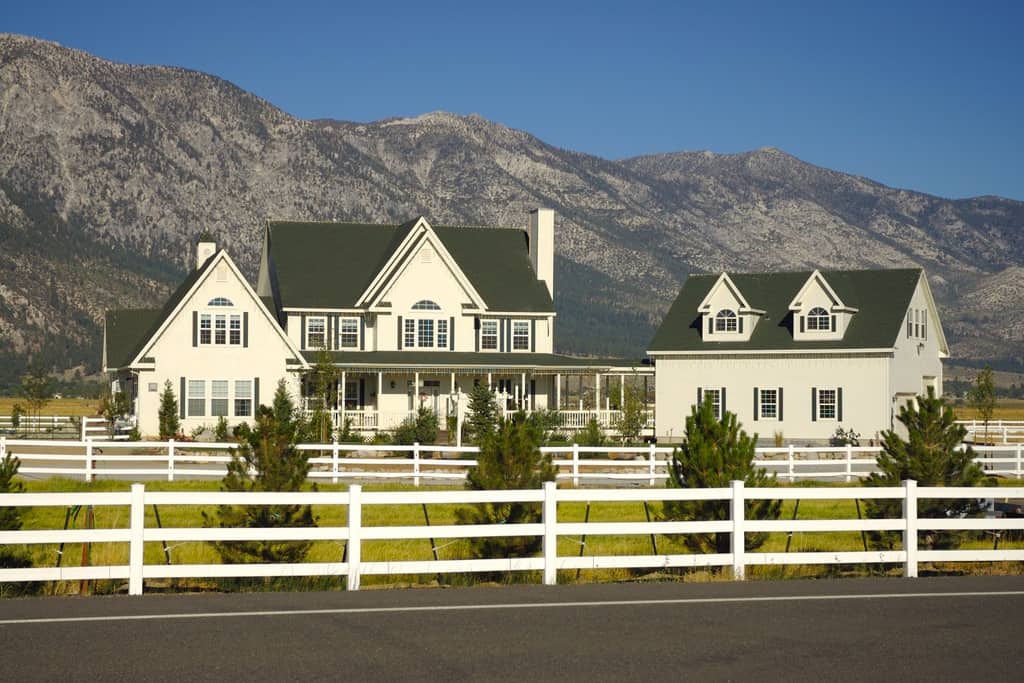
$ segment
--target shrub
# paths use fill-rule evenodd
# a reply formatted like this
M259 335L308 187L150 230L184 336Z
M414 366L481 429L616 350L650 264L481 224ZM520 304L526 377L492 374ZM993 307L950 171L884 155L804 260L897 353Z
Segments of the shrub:
M592 417L585 428L577 434L577 443L582 446L588 446L595 447L605 445L606 441L606 437L602 428L596 418Z
M229 437L229 428L227 420L224 416L220 416L218 419L214 429L214 434L216 442L226 442Z
M166 380L163 391L160 398L160 403L158 411L159 435L160 440L167 440L179 434L181 427L179 417L179 405L173 390L173 386L170 380Z
M616 418L614 427L619 433L624 443L628 443L637 441L647 422L646 408L642 399L640 390L634 386L629 386L624 389L624 404L621 409L621 414Z
M394 439L397 444L410 445L414 443L427 444L432 444L436 441L439 429L438 417L433 411L425 407L421 406L415 415L407 417L394 431Z
M473 387L469 395L467 415L464 425L468 441L478 445L495 433L499 419L499 409L495 395L487 386L481 384Z

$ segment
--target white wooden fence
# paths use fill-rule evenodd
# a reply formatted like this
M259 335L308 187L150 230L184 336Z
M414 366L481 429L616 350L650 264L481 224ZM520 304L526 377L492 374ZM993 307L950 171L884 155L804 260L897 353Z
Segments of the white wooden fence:
M990 420L987 425L982 420L961 420L956 422L966 427L968 432L967 437L968 441L985 441L1006 444L1024 441L1024 420L1000 420Z
M1024 549L918 550L918 531L945 530L1024 530L1024 519L966 518L918 518L918 500L1024 497L1024 488L919 488L913 480L898 488L745 488L743 482L733 481L730 488L637 490L606 489L560 490L550 481L541 490L469 491L362 492L360 485L352 485L347 492L257 493L212 492L147 492L143 484L133 484L129 493L36 493L0 494L0 507L128 506L127 528L0 531L0 544L128 543L128 564L100 566L0 569L0 581L109 580L127 579L129 594L141 595L145 579L170 578L296 576L345 576L348 590L358 590L362 576L452 573L541 571L544 584L554 585L560 570L619 568L731 567L733 579L743 580L747 566L768 565L903 564L904 577L916 577L922 561L961 562L1024 561ZM256 540L327 540L347 543L347 553L337 562L278 564L145 564L143 550L146 542L247 541ZM145 506L328 504L347 507L347 526L330 527L220 528L155 528L145 526ZM446 539L540 535L544 547L540 557L479 559L363 561L361 544L367 540ZM500 502L538 502L543 510L541 522L528 524L409 526L365 526L362 511L365 506L494 503ZM726 520L635 522L559 522L559 503L606 501L641 501L658 503L665 501L727 500L730 512ZM574 556L558 555L558 537L697 534L730 533L729 553ZM746 533L841 532L893 531L903 533L901 550L804 552L747 552L744 543ZM765 521L745 518L746 502L758 500L848 500L885 499L902 501L901 518L871 519L782 519Z
M10 450L21 459L20 474L26 478L73 477L91 481L97 478L192 479L224 476L235 443L162 442L15 440L0 437L0 459ZM299 444L298 449L310 452L310 479L335 482L359 480L411 479L416 487L425 481L456 482L463 480L469 467L474 466L478 448L413 444L409 446L348 444ZM617 482L656 486L668 479L668 464L673 448L661 446L630 447L570 445L540 449L553 457L561 481L571 481L574 486ZM777 475L782 481L823 480L852 482L874 471L880 447L805 447L757 448L755 465ZM1024 479L1024 443L1007 446L976 446L977 461L988 474Z

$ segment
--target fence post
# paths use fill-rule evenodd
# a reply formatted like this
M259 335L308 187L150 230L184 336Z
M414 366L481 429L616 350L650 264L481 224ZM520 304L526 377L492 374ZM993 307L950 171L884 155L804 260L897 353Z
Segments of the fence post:
M787 457L788 463L788 476L791 483L795 481L795 453L793 444L789 444Z
M1009 443L1008 438L1008 427L1004 425L1002 429L1003 435L1003 444L1007 444Z
M577 443L573 443L572 448L572 468L573 486L578 488L579 484L579 446Z
M845 481L848 483L852 481L852 460L853 458L852 445L848 443L845 450L846 464L846 472Z
M544 483L543 493L544 493L542 518L544 527L543 548L544 565L543 574L544 585L557 585L557 490L555 482L549 481Z
M904 480L904 487L905 493L903 509L905 523L904 542L904 549L906 554L905 569L905 577L914 578L918 577L918 562L917 558L918 540L917 480Z
M730 535L733 575L734 580L743 580L745 576L745 541L744 522L745 512L744 481L734 479L731 483L732 495L730 501L730 516L732 523L732 530Z
M143 594L144 538L145 512L145 485L140 483L135 483L131 485L130 502L130 534L129 557L129 595L137 596Z
M1022 444L1018 443L1016 447L1016 475L1018 479L1024 477L1024 469L1022 469ZM0 454L2 454L2 450L0 450Z
M93 479L93 443L91 439L87 439L85 442L85 447L86 451L85 456L85 481L90 483Z
M649 486L655 486L656 464L656 446L652 441L649 445Z
M413 464L414 484L415 488L420 486L420 446L419 442L414 442L413 447Z
M360 590L361 540L361 486L353 483L349 488L348 519L348 574L346 589L350 591Z
M81 420L81 440L84 441L86 440L86 429L88 422L88 418L84 415Z
M172 482L174 481L175 451L175 442L173 437L168 439L168 481Z
M335 435L332 440L332 484L338 484L339 460L339 450L337 436Z

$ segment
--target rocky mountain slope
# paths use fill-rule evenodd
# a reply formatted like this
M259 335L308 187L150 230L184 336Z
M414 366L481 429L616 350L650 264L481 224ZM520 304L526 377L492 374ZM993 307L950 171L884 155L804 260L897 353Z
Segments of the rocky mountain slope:
M214 76L176 68L121 65L36 39L0 33L0 381L22 367L26 359L59 367L99 361L101 311L110 306L149 306L161 300L187 269L196 235L210 230L252 275L266 218L402 221L420 213L441 224L521 225L529 208L546 205L557 211L556 297L560 351L639 355L687 271L921 265L928 269L957 356L1021 364L1024 317L1020 277L1024 263L1024 203L991 197L953 201L880 185L869 180L815 167L773 148L730 156L693 151L613 161L553 147L525 133L476 117L439 113L367 123L300 120Z

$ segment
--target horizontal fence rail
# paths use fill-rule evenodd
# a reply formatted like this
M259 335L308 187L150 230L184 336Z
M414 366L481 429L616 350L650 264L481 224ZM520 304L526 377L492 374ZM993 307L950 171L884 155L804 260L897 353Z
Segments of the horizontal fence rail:
M775 565L902 564L904 577L917 577L921 561L967 562L1024 561L1024 549L919 550L918 535L935 530L1024 530L1024 519L968 518L919 518L918 503L930 499L1003 499L1024 497L1024 487L924 488L909 480L899 487L797 488L748 488L736 480L728 488L635 490L607 489L558 489L553 481L536 490L364 492L358 484L343 492L254 493L226 492L152 492L135 483L127 493L34 493L0 494L0 507L120 506L128 508L126 527L110 529L0 531L0 545L79 543L119 543L128 545L128 564L76 567L67 566L0 569L0 582L103 579L127 580L129 594L141 595L146 579L227 577L345 576L347 590L358 590L363 576L454 573L538 571L547 586L557 583L559 571L616 568L730 567L733 579L742 580L749 566ZM144 543L198 541L244 541L249 540L303 541L320 540L343 542L347 548L340 562L228 564L145 564ZM250 528L154 528L145 524L145 506L302 505L345 506L348 520L343 526ZM502 503L531 502L541 509L540 522L523 524L387 526L365 525L362 511L371 506ZM415 539L451 539L540 536L543 549L537 557L425 560L398 557L383 561L363 561L363 541ZM728 518L715 520L624 522L560 522L558 504L602 501L651 503L712 500L728 504ZM676 535L699 533L728 533L729 552L659 554L635 555L559 555L557 547L559 537ZM757 552L744 549L747 533L828 532L832 531L894 531L902 537L900 549L884 550L808 552ZM892 500L901 504L901 516L881 519L747 519L746 504L762 500L852 500Z
M963 426L967 429L967 441L976 442L1008 444L1018 442L1024 442L1024 420L991 420L986 423L981 420L974 419L972 420L960 420L956 423Z
M98 478L195 479L223 477L237 443L205 443L181 441L123 441L6 439L0 435L0 460L10 451L21 459L20 475L27 478L73 477L91 481ZM299 444L297 448L310 454L310 479L335 483L358 480L411 480L416 487L425 482L462 482L469 467L476 465L477 447L473 446L332 444ZM590 447L574 445L542 447L541 451L552 456L559 480L582 486L613 482L652 486L661 485L669 477L668 468L673 448L662 446L621 447L613 446ZM757 448L754 464L784 481L855 481L877 470L876 461L881 447L802 447L792 446ZM979 464L987 474L1024 479L1024 443L997 446L973 446Z

